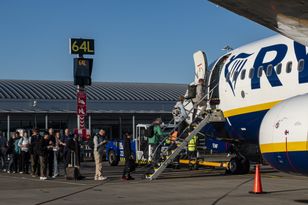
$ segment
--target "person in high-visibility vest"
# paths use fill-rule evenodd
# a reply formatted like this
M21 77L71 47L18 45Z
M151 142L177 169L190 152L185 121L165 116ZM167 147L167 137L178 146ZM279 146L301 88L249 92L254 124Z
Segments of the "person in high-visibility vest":
M197 159L196 159L197 155L197 142L198 138L195 134L195 136L193 136L191 140L188 142L188 146L187 153L189 161L189 166L191 170L193 166L191 163L191 160L194 159L196 160L196 162L197 164Z

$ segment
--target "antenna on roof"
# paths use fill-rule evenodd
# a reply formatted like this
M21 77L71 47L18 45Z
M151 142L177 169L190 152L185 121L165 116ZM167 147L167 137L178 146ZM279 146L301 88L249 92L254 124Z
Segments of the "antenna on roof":
M225 46L225 47L220 50L227 51L228 52L233 50L233 48L228 45Z

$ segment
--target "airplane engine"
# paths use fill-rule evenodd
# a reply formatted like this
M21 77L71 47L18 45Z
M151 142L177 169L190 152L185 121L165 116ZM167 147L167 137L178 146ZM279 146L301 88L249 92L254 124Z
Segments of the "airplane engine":
M297 173L305 175L308 175L308 93L285 100L278 104L268 111L261 124L259 136L259 143L261 152L264 159L273 167L278 170L289 173Z

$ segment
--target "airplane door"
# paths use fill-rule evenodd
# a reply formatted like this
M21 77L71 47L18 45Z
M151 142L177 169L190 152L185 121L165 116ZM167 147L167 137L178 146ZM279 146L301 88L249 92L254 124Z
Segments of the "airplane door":
M216 105L220 104L219 91L219 82L220 76L223 66L224 66L229 55L226 55L219 59L211 71L208 83L208 93L210 93L209 99L211 105Z

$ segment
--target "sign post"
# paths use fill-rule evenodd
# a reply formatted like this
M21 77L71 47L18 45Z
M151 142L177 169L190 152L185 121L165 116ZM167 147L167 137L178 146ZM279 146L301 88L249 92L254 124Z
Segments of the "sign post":
M93 58L84 58L83 55L94 55L94 39L71 38L69 42L70 52L72 54L78 54L77 58L74 58L74 83L77 87L77 95L76 99L77 99L76 105L77 110L76 115L77 113L77 125L78 131L81 131L82 135L86 135L86 131L85 120L87 113L87 108L86 91L85 86L91 86L91 78L93 62Z

